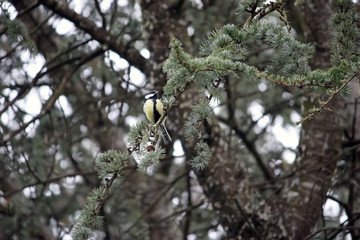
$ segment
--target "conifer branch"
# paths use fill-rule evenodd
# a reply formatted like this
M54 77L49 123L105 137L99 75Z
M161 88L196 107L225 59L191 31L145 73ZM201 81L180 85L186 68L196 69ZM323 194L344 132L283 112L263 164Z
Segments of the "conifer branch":
M112 191L118 185L122 179L127 165L128 160L131 154L141 162L138 166L139 171L143 173L146 172L147 168L158 163L160 159L164 157L164 150L160 147L156 149L149 149L147 144L150 140L150 135L146 125L144 122L140 122L129 131L129 146L126 152L123 152L111 150L100 154L96 160L96 165L99 179L101 179L103 183L100 187L93 189L89 194L87 198L87 202L81 213L79 218L72 232L73 239L87 239L91 237L93 232L92 228L99 227L102 223L102 216L99 216L99 213L104 204L105 200Z
M93 189L91 193L87 196L87 203L81 212L80 216L75 225L72 234L75 239L89 239L92 235L92 228L100 226L102 223L102 216L99 216L100 209L103 207L105 200L111 192L115 187L116 180L121 179L130 154L126 153L119 152L112 150L107 151L107 152L100 154L96 160L97 171L100 179L105 181L100 187Z
M226 26L212 34L210 41L203 49L206 54L204 57L198 58L194 57L184 52L179 41L173 38L170 43L171 51L169 58L164 65L164 71L168 73L169 80L163 91L169 94L177 94L185 89L190 82L197 81L205 91L218 88L218 84L214 84L214 80L218 81L224 75L230 73L236 75L241 72L258 79L264 79L274 84L291 87L306 87L315 89L320 88L324 89L331 93L337 93L343 89L348 83L343 84L342 79L358 68L357 62L352 59L343 59L337 66L324 70L319 70L309 71L307 64L307 59L310 58L313 50L312 46L298 42L286 31L281 28L272 25L265 22L254 22L246 28L238 28L233 25ZM278 62L270 65L268 70L262 71L255 67L247 64L238 60L243 52L242 46L243 42L253 38L258 39L265 38L265 42L269 44L274 48L279 50ZM327 104L321 104L321 107L308 116L305 120L312 117L326 107ZM216 89L209 93L211 99L214 92L219 100L222 96ZM284 9L282 9L284 18L285 14Z
M87 198L87 204L83 209L79 218L72 232L74 239L88 239L92 234L92 229L95 227L99 227L102 223L102 218L99 213L107 197L120 181L123 177L123 173L129 157L132 155L140 161L138 168L140 172L145 173L148 167L156 165L164 156L164 151L161 147L155 148L153 140L151 140L153 129L148 129L147 124L140 122L129 131L129 146L126 152L119 152L111 150L100 154L96 161L97 170L99 179L103 180L103 185L98 188L93 189ZM151 148L149 148L148 142L152 143Z

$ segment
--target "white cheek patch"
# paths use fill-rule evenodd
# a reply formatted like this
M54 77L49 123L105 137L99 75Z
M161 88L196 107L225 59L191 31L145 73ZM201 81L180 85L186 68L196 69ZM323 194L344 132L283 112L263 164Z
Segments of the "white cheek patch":
M157 94L155 93L149 93L151 94L147 94L145 97L145 99L149 99L155 96Z

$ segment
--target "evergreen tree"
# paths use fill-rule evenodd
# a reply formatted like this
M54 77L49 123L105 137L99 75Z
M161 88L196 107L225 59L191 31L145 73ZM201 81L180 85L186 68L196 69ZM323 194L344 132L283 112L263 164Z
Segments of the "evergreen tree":
M332 4L325 1L219 1L215 0L201 1L164 0L154 1L91 1L77 2L58 0L0 0L1 13L0 84L0 162L0 239L291 239L360 239L360 192L358 168L360 159L359 103L360 89L360 4L350 0L338 0ZM155 90L161 91L165 114L152 126L145 118L142 111L143 95ZM300 139L296 149L279 140L279 130L297 129ZM171 144L163 145L159 137L159 125L165 120L173 139ZM62 32L60 27L71 23L69 32ZM330 202L336 210L329 211Z

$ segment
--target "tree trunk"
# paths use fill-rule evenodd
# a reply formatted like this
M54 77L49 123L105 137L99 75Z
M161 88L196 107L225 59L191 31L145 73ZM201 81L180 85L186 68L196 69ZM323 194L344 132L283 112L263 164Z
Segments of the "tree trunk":
M326 195L330 188L332 178L341 149L342 136L344 121L344 100L342 96L336 96L328 107L333 111L324 110L318 115L302 124L297 159L295 163L296 175L288 181L283 194L285 205L283 211L287 223L287 227L292 239L303 239L309 234L320 218L322 211L322 207L327 198ZM315 46L315 52L310 65L312 69L322 69L330 67L330 43L331 33L328 23L333 12L331 8L331 3L325 0L309 2L304 4L304 11L306 27L304 32L306 39ZM303 103L303 115L308 114L309 109L313 107L323 96L313 93L309 93L306 100Z
M166 77L162 70L162 65L168 56L170 39L174 36L183 42L189 44L189 38L187 34L187 28L186 23L183 18L182 7L183 1L179 0L168 0L150 1L142 0L140 3L142 12L143 28L143 36L147 46L151 54L148 60L148 81L154 86L154 90L161 90L166 83ZM181 239L187 239L186 230L182 232L174 221L166 221L159 225L155 225L150 230L150 235L152 240ZM147 220L149 224L155 223L159 222L171 214L172 204L168 198L161 198L161 202L150 210ZM156 174L162 177L152 184L154 189L172 181L171 177L172 175L170 170L173 162L164 160ZM175 124L174 113L170 113L169 129L172 129ZM165 159L172 159L171 145L169 145L167 153L169 156ZM165 194L170 195L170 191Z

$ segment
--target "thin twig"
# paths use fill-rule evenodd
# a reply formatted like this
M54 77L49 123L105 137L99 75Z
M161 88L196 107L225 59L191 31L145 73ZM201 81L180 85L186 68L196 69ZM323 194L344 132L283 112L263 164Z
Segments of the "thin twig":
M319 228L316 232L315 230L315 232L310 234L307 236L306 236L304 240L308 240L310 239L319 233L324 231L331 230L338 230L342 231L347 230L355 230L359 229L358 227L354 226L333 226L335 227L330 226L328 227Z
M38 86L38 81L44 76L62 67L66 64L70 64L76 61L81 59L81 57L80 56L76 56L70 59L56 63L57 64L52 65L50 65L62 55L67 53L76 48L90 41L90 39L83 42L81 43L69 48L64 51L60 52L51 59L45 63L30 83L22 85L23 87L18 93L16 97L10 101L6 102L5 106L0 110L0 115L1 115L11 106L17 101L25 97L28 93L34 86ZM46 71L42 70L46 69Z
M94 171L90 171L92 172L78 172L67 174L61 176L50 178L47 179L42 181L41 179L38 179L38 181L22 186L21 188L12 190L4 193L0 195L0 197L6 198L11 196L15 194L20 192L25 189L31 187L41 184L46 184L54 182L56 182L65 178L70 177L82 176L93 175L97 173Z
M282 0L275 2L271 2L262 8L250 15L244 25L244 27L249 26L252 21L253 20L260 19L264 17L270 13L277 10L281 10L282 9L285 2L286 1ZM254 9L256 9L257 5L257 4L258 3L254 4Z
M177 211L174 212L168 216L163 218L158 221L159 222L153 223L157 225L174 217L181 215L183 213L188 213L195 209L199 208L199 207L205 203L205 200L200 200L200 202L198 204L189 206L187 208ZM184 238L185 236L187 234L184 234Z
M307 120L313 117L317 114L321 112L324 108L329 109L327 106L334 97L342 90L354 79L360 74L360 73L359 69L352 77L345 81L341 87L331 94L327 101L323 102L320 107L315 110L306 116L301 120L295 123L297 124L297 125L302 123Z
M237 207L245 221L248 225L251 230L254 234L254 237L259 240L261 240L262 239L260 233L259 233L254 225L247 215L247 214L242 208L238 200L236 199L235 198L235 203Z
M132 224L132 225L127 228L123 233L127 233L137 225L142 219L146 217L149 213L160 201L173 186L180 180L187 175L187 173L183 173L185 174L182 174L176 178L163 189L154 197L154 199L142 213Z
M100 16L101 16L102 22L102 28L106 30L107 26L106 21L106 19L103 12L101 10L100 4L98 0L94 0L96 9Z

